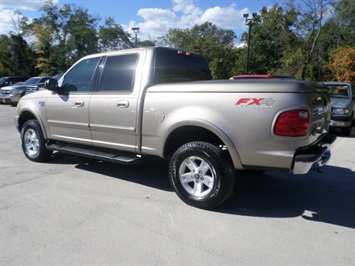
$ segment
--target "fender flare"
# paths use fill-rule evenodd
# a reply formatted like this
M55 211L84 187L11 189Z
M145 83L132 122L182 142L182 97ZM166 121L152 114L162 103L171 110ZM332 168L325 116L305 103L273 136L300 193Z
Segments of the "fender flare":
M21 118L23 117L25 113L29 113L33 115L38 122L41 128L43 136L47 141L48 139L47 132L46 132L43 120L42 120L40 115L32 108L24 107L26 108L22 109L20 114L19 115L19 119L22 121L26 121Z
M211 123L205 120L195 119L193 120L179 121L170 126L164 133L162 137L163 144L163 150L159 154L163 155L166 148L166 144L169 137L174 131L180 128L188 126L199 127L211 132L215 135L224 143L231 158L234 166L237 169L243 169L241 161L237 148L228 136L222 129Z

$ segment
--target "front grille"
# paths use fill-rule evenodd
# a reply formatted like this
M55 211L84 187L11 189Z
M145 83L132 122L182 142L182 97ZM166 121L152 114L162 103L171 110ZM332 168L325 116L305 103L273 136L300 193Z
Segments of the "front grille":
M37 91L37 88L27 88L27 92L33 92Z

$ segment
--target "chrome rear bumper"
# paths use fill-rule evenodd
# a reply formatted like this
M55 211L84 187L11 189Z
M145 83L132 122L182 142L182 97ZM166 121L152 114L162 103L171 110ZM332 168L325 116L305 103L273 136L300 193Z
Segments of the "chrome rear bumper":
M328 134L316 145L304 150L297 152L294 161L293 174L305 174L309 172L312 168L317 171L319 171L321 167L327 164L331 157L331 153L330 149L337 137L333 134Z

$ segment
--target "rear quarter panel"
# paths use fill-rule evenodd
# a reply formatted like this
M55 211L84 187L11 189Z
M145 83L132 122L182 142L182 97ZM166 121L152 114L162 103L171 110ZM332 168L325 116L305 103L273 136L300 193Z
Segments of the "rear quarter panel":
M303 83L297 82L233 81L218 81L216 82L205 82L185 83L170 85L166 84L152 87L147 91L143 113L142 140L142 152L162 156L166 139L177 128L184 125L191 125L200 126L214 132L223 142L227 146L232 158L236 169L241 169L247 166L256 166L266 168L291 169L295 150L300 147L307 146L318 140L328 129L328 115L326 111L328 103L324 93L309 88ZM310 134L304 137L293 138L276 136L273 132L273 128L277 115L289 109L308 109L313 118Z

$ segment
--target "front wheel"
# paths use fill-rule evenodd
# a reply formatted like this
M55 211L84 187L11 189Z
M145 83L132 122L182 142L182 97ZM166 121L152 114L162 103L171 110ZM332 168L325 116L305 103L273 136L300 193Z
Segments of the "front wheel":
M171 159L169 169L169 175L172 186L179 197L186 203L192 206L204 209L211 209L216 207L225 201L230 195L233 189L235 181L235 170L231 161L224 151L217 147L208 143L202 142L190 142L180 147L175 153Z
M37 120L27 120L24 124L21 130L21 142L23 151L25 155L28 159L32 161L39 162L45 161L51 157L52 151L45 149L45 140L39 124Z

